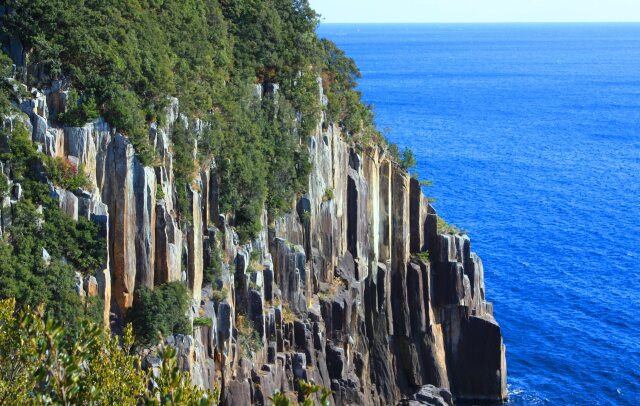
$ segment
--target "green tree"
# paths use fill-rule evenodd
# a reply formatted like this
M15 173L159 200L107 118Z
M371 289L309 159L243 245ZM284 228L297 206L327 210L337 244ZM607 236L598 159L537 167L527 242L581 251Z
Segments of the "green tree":
M67 96L66 111L60 114L57 118L60 122L69 126L78 127L82 126L86 123L94 120L98 118L100 113L99 112L94 98L85 96L80 98L76 90L72 89Z
M410 148L405 148L403 151L402 156L399 163L405 170L415 167L416 163L415 157L413 152Z
M154 287L153 290L146 287L138 288L135 293L133 306L127 315L128 321L132 323L135 334L139 343L145 345L158 343L160 336L168 336L174 334L191 334L191 328L187 313L190 301L190 296L188 290L182 283L173 282Z
M310 169L307 137L316 129L323 108L329 120L340 126L351 140L364 146L384 145L383 137L375 130L371 109L363 103L355 83L360 74L354 61L329 40L319 40L315 32L319 19L306 0L165 0L159 1L115 0L75 2L60 0L7 0L9 12L2 17L3 32L19 38L29 51L29 85L46 85L52 77L63 78L71 89L67 110L58 118L68 125L81 125L100 114L116 129L129 137L142 163L147 166L159 163L148 133L150 122L161 123L168 96L178 96L181 112L191 119L200 118L206 124L197 131L186 131L179 122L173 132L176 172L176 193L182 224L190 224L189 189L198 166L205 167L214 159L220 186L220 206L237 229L243 242L254 238L261 228L262 209L265 205L271 219L291 210L295 199L306 191ZM252 95L256 84L263 85L266 91L261 101ZM322 107L318 92L318 77L329 103ZM198 144L197 160L193 156L193 147Z
M73 330L68 330L50 320L45 320L43 307L16 309L15 299L0 300L0 404L50 404L73 405L85 404L150 405L211 405L218 402L218 391L208 392L192 385L189 375L178 368L175 349L163 348L160 352L162 366L153 386L149 384L150 372L141 370L141 356L131 355L134 339L131 327L126 327L122 338L109 336L99 324L83 323Z

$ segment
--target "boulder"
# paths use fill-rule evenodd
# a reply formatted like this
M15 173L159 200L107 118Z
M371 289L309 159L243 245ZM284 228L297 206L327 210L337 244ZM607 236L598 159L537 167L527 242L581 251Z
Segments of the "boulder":
M416 393L409 397L400 401L396 406L453 406L452 395L447 389L439 388L432 385L424 385Z

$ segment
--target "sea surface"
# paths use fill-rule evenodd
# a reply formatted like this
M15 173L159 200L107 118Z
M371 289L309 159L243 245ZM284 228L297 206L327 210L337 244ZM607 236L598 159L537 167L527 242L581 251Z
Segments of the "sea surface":
M435 181L425 192L435 199L438 213L470 234L473 249L483 258L488 299L494 302L495 316L502 326L507 353L509 391L512 405L640 405L640 24L347 25L321 24L317 32L339 44L358 64L362 73L359 87L366 102L374 106L378 127L391 129L387 138L416 152L418 176Z

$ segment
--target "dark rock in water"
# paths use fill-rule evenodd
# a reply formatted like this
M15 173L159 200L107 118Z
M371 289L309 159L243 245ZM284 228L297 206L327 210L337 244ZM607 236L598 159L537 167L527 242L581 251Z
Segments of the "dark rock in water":
M408 398L401 400L396 406L453 406L452 395L448 390L442 388L438 388L432 385L427 385L420 388L420 390Z

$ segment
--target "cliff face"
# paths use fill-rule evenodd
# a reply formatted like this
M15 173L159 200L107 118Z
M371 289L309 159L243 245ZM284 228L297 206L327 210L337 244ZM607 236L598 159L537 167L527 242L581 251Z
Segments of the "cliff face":
M172 99L162 126L151 125L150 138L161 160L157 167L144 167L135 156L131 142L100 119L81 128L55 128L47 120L49 109L63 109L66 94L54 87L21 106L33 130L33 139L47 155L67 158L84 166L93 190L81 191L51 190L67 213L74 217L83 216L101 224L108 246L108 257L98 277L98 291L105 303L104 325L117 324L132 304L136 286L152 286L171 281L183 281L193 294L191 317L204 316L213 319L213 327L195 326L193 336L177 336L167 339L179 348L181 366L191 372L195 383L208 387L221 386L224 404L264 404L275 391L297 390L296 380L307 379L334 390L334 404L392 405L427 384L450 389L456 399L503 400L506 396L506 363L500 328L494 318L491 303L486 301L482 263L465 235L438 234L436 212L422 193L419 183L375 148L361 148L347 144L336 126L322 121L308 143L313 166L307 194L299 198L293 211L269 225L265 213L261 235L249 245L239 245L236 233L217 207L218 186L214 162L203 164L189 190L192 220L187 228L178 226L170 134L174 123L182 119L196 136L204 124L180 115L177 100ZM203 285L203 270L211 264L212 245L220 243L225 263L217 288L228 295L224 300L212 299L212 287ZM241 319L248 319L260 342L250 354L241 350Z

